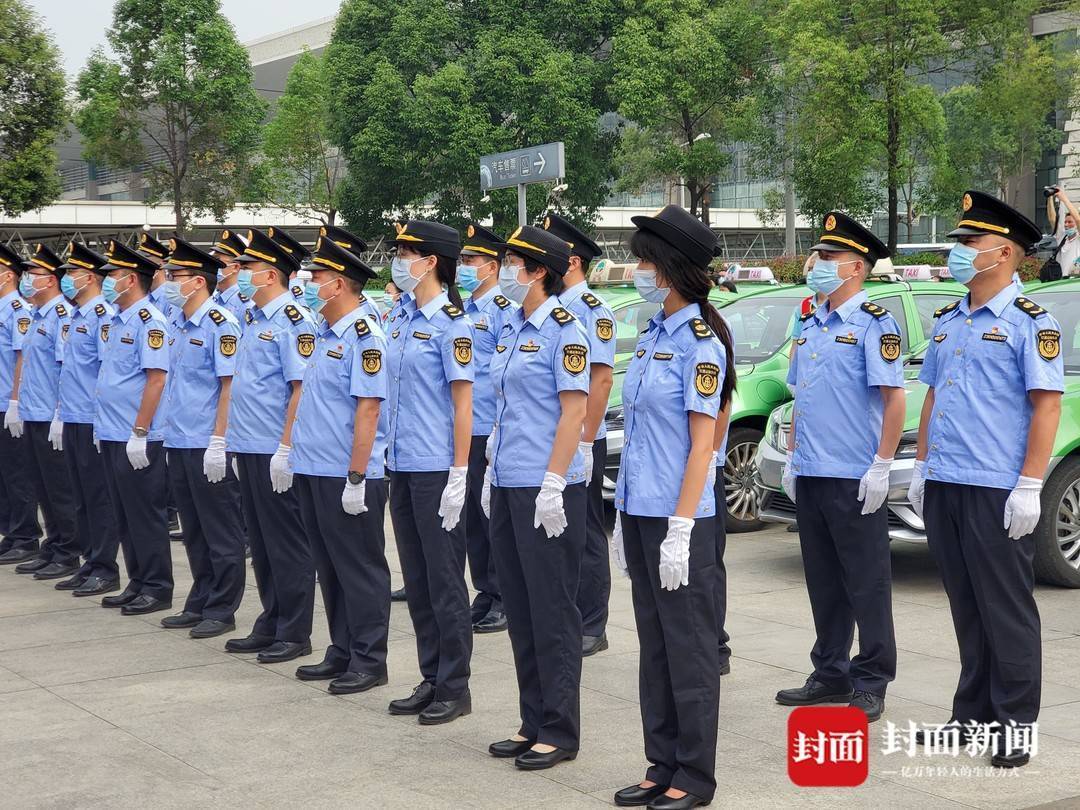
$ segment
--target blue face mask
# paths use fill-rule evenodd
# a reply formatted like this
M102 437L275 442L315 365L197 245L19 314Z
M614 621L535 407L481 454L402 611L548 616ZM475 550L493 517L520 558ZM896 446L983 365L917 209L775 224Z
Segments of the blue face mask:
M103 280L102 287L102 294L108 303L115 303L119 297L121 293L116 290L116 279L112 277L107 277Z
M318 295L321 287L333 282L327 282L321 285L311 281L305 282L303 294L305 304L314 312L318 313L330 299L324 300Z
M190 295L186 296L181 292L181 281L166 281L159 289L164 299L174 306L182 308L186 303Z
M19 291L23 298L28 299L33 297L36 293L33 278L30 274L24 273L21 278L19 284Z
M60 287L63 294L68 298L74 300L78 293L78 291L72 279L69 275L66 275L60 279Z
M477 276L476 268L471 265L465 264L458 264L456 272L457 283L468 292L471 293L479 286L480 282Z
M505 264L501 266L499 277L499 285L502 292L508 299L519 305L523 303L535 281L527 283L518 282L518 274L522 267L515 265Z
M977 274L996 267L1001 262L996 262L988 267L981 269L975 268L974 263L975 258L982 253L1000 250L1002 246L994 247L980 251L970 246L958 243L950 250L947 263L950 274L958 282L965 285L972 281Z
M248 298L252 298L255 294L258 288L252 281L252 270L240 270L237 275L237 283L240 293L244 295Z
M830 295L837 291L844 283L854 277L841 278L839 274L840 263L834 260L827 260L818 258L810 272L807 279L807 286L816 293ZM842 264L854 264L854 260Z
M1077 228L1073 227L1071 228L1064 228L1064 232L1067 237L1074 237L1077 233Z
M670 287L660 288L656 284L657 276L656 271L651 271L635 270L633 276L634 285L637 291L644 300L654 303L663 303L670 292Z

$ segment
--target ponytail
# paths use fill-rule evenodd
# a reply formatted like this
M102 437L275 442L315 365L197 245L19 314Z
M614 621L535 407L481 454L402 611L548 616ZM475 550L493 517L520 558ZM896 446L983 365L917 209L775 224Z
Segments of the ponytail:
M736 387L737 382L733 346L733 337L726 321L715 307L706 297L697 301L699 306L702 318L719 338L724 350L726 359L724 379L721 388L721 411L727 406L731 399Z

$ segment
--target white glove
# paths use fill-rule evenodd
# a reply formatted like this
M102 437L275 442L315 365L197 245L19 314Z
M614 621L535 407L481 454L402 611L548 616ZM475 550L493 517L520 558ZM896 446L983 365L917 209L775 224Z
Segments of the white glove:
M481 498L481 504L483 512L486 517L490 518L491 481L491 468L489 463L485 470Z
M719 451L713 451L707 475L706 488L711 489L715 486L717 471L717 467L719 464Z
M792 469L789 461L783 467L781 483L782 489L789 499L794 503L796 502L796 475Z
M441 497L438 515L443 518L442 527L444 531L452 531L459 523L466 496L467 467L450 467L447 482Z
M612 561L617 569L624 575L622 576L629 578L628 566L626 561L622 530L621 521L621 513L617 511L615 521L614 528L610 544L610 552Z
M148 467L150 463L147 452L147 437L139 437L132 434L126 445L126 452L129 462L134 470L140 470Z
M493 428L487 439L485 446L485 459L490 465L491 459L492 461L493 446L495 438L496 428Z
M97 435L95 427L92 433L93 444L97 453L100 454L101 452L100 441Z
M1004 528L1008 530L1008 535L1011 539L1018 540L1034 531L1039 521L1041 510L1040 495L1043 481L1035 478L1020 476L1016 485L1007 499L1004 510Z
M858 500L863 501L862 515L868 515L877 511L885 501L888 493L890 472L893 458L885 459L875 454L873 462L861 479L858 491Z
M916 460L914 466L913 472L907 495L908 499L912 506L914 512L922 519L923 517L923 508L925 484L925 472L926 462L923 460Z
M289 490L292 484L293 474L289 468L288 459L291 447L280 443L270 461L269 469L272 488L274 492L280 494Z
M583 455L584 461L584 480L587 486L591 482L593 471L593 442L588 442L580 441L578 448Z
M235 454L231 460L231 466L235 477L239 480L239 474L237 462Z
M693 519L671 516L668 520L668 531L660 547L659 577L662 589L673 591L688 584L690 545L690 536L695 522Z
M19 418L18 400L9 400L9 405L4 420L4 428L8 430L12 437L18 439L23 435L24 429L24 422Z
M58 452L63 452L63 429L64 425L59 416L59 412L56 412L50 424L48 439L52 445L53 449Z
M560 536L568 525L564 509L562 493L566 485L566 479L551 472L546 472L539 492L535 501L534 528L543 527L549 539Z
M353 484L347 480L344 487L341 498L342 507L346 514L353 515L359 515L367 511L366 500L366 478L358 484Z
M210 484L221 482L226 476L226 446L224 436L210 436L208 447L204 454L203 467L204 475Z

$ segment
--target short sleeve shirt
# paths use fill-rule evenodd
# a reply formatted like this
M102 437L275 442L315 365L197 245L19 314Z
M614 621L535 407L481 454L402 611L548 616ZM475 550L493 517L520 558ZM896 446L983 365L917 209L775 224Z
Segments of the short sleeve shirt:
M115 307L109 304L99 295L73 310L67 337L64 343L64 356L59 385L60 417L64 423L93 424L96 408L95 394L104 348L101 338L101 326L111 323L116 311Z
M52 421L59 405L59 384L65 338L70 330L70 309L63 296L59 295L34 310L30 327L23 344L23 362L19 393L19 415L23 420L37 422Z
M611 309L604 301L589 290L586 282L582 282L566 290L559 297L562 305L580 320L588 336L590 363L613 367L615 360L615 338L614 315ZM601 421L595 439L606 438L606 423Z
M31 307L14 291L0 298L0 409L6 412L12 394L15 362L24 340L29 331L32 320Z

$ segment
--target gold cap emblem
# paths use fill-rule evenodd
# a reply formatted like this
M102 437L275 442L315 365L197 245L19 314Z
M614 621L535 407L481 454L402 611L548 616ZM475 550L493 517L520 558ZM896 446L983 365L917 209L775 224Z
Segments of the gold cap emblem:
M834 215L830 214L827 218L825 222L825 230L828 231L834 230L836 226L836 219Z
M475 234L475 230L474 226L470 224L467 229L467 237L472 238Z
M971 197L969 193L965 193L962 199L962 208L965 212L971 209L973 202Z

